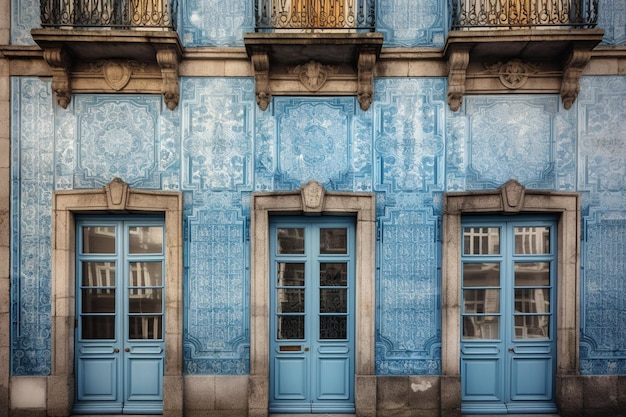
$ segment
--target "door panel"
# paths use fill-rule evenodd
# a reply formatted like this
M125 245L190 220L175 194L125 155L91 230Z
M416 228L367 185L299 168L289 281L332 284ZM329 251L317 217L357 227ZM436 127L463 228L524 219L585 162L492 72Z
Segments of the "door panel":
M555 243L556 223L553 219L521 217L501 219L467 218L463 221L462 279L461 339L462 411L468 413L491 413L556 412L554 401L555 339L556 248Z
M141 414L162 412L162 378L164 371L163 313L164 309L164 227L162 219L121 217L83 217L77 223L77 320L75 357L76 361L76 387L77 394L74 411L78 413L110 413Z
M353 382L354 378L354 252L355 238L353 221L348 218L332 218L316 219L297 217L272 218L270 250L272 254L271 277L271 337L270 412L309 412L348 413L354 412Z

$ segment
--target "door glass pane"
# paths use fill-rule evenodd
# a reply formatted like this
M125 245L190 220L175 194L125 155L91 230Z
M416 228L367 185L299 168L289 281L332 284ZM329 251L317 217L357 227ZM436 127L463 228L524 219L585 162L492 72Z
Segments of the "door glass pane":
M550 286L550 262L515 262L514 268L515 278L515 286Z
M163 228L160 226L147 226L143 227L139 226L129 227L129 253L134 254L144 253L161 254L163 251Z
M81 310L82 313L115 313L115 289L107 288L109 289L99 289L89 288L87 289L82 289L81 292L82 299Z
M320 316L320 339L324 340L329 339L338 339L343 340L347 339L347 317L344 315L340 316Z
M150 261L148 262L130 262L130 280L129 285L132 287L144 287L149 286L154 287L163 285L162 274L162 261Z
M320 263L320 286L347 286L347 263Z
M81 320L82 324L81 329L82 339L115 339L115 316L105 315L100 316L82 316Z
M279 262L277 265L278 271L277 286L305 286L305 267L304 263L285 263Z
M347 254L347 228L320 228L320 254Z
M347 312L347 289L320 289L320 313L343 313Z
M279 340L292 339L304 339L304 316L300 315L283 315L277 317L277 337Z
M115 226L88 226L82 228L83 236L82 249L82 253L101 254L112 254L116 253L115 249L116 245L115 236Z
M82 286L97 287L116 287L116 266L115 262L82 262Z
M279 254L305 254L304 237L304 228L278 228L277 230L278 246L277 244Z
M500 320L499 316L463 316L463 339L499 339L499 320Z
M129 313L162 313L162 288L139 288L137 289L129 289Z
M500 312L500 290L496 289L475 289L467 290L467 289L463 291L464 309L463 313L477 313L482 314L486 313L491 314Z
M140 339L162 339L162 316L129 316L129 339L133 340Z
M550 289L544 288L535 289L533 288L515 289L515 311L519 313L550 313Z
M515 339L546 339L550 338L550 315L515 315Z
M278 303L277 302L278 313L301 313L305 312L305 298L304 300L305 293L305 289L278 289L277 299Z
M500 286L500 263L463 263L463 287L496 287Z
M550 254L550 227L515 227L515 254Z
M463 229L463 253L466 255L479 255L500 254L500 228L494 227L467 227Z

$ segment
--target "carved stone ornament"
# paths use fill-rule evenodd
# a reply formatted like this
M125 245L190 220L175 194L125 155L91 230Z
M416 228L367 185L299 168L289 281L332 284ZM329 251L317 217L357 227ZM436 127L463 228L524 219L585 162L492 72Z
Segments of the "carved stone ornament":
M524 86L530 75L535 74L540 71L540 65L531 63L525 63L519 59L513 59L505 63L499 62L492 65L485 65L486 69L491 73L499 76L499 80L506 88L513 89L518 89Z
M376 53L374 50L361 49L358 58L358 69L357 79L358 83L357 90L357 97L362 110L367 111L372 103L374 95L374 71L377 58Z
M580 86L580 78L585 67L591 59L591 51L582 49L573 49L570 54L569 57L564 66L560 93L565 109L570 109L579 94Z
M314 92L319 90L326 82L328 74L335 73L339 70L335 66L325 65L316 61L309 61L308 63L296 66L288 69L288 73L297 75L302 85L310 91Z
M129 185L119 178L116 177L108 184L104 187L105 189L107 200L107 205L109 209L114 210L125 210L127 205L129 193Z
M469 48L464 48L452 52L449 56L448 63L448 84L447 99L449 107L453 111L457 111L461 106L465 92L465 84L467 67L468 67L470 59Z
M255 92L257 104L262 111L266 110L270 104L272 94L270 86L269 76L270 66L269 51L259 51L261 52L256 52L251 55L251 59L255 73Z
M162 80L162 87L161 89L164 100L167 106L170 110L174 110L177 106L179 101L179 84L178 80L179 60L180 58L176 51L171 49L159 49L156 54L157 61L161 70Z
M524 205L525 193L525 187L515 180L511 179L500 188L503 210L505 212L514 213L518 213Z
M312 180L306 184L302 186L301 192L304 212L311 214L317 214L321 213L324 207L324 203L325 191L322 185L318 181Z
M44 50L43 55L45 60L51 68L53 79L52 77L51 87L55 94L56 95L58 104L63 108L67 108L71 100L72 92L70 77L71 60L65 49L60 47L58 48L51 48Z

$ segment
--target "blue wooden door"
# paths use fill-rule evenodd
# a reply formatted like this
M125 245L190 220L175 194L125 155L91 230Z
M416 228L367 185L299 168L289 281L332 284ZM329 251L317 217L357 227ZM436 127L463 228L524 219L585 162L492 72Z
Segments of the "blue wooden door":
M355 232L354 223L351 218L319 218L281 217L272 219L270 238L271 264L270 313L270 412L311 413L354 413L354 329L355 271L354 262Z
M489 221L485 219L469 218L464 220L462 230L461 353L462 407L464 413L548 413L557 411L554 401L555 346L556 276L556 222L550 219L524 218L520 217Z
M164 358L164 293L165 289L164 270L164 224L162 219L146 218L100 218L81 218L77 223L76 280L76 321L75 344L76 376L76 399L73 412L95 414L115 413L136 414L162 413L162 381Z

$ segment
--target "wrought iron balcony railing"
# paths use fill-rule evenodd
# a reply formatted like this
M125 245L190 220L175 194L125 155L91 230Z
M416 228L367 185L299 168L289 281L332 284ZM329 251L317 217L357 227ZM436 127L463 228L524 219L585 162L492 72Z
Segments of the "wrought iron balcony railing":
M255 0L256 31L264 32L273 30L279 32L306 32L375 31L375 0Z
M176 29L176 13L178 6L178 0L40 0L40 7L42 27L61 28L82 28L159 29Z
M550 27L557 28L592 28L596 26L598 15L598 0L450 0L451 30L502 28L509 28L513 29Z

